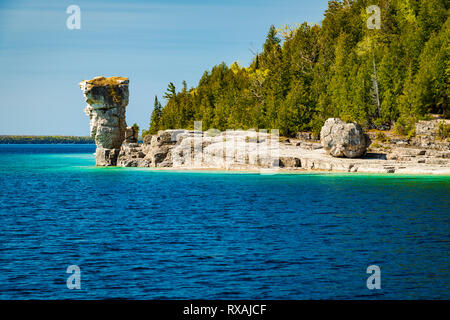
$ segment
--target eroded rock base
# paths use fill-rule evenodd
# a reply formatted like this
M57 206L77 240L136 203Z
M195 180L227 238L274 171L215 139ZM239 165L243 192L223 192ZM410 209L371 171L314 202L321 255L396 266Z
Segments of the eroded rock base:
M115 166L117 165L117 161L120 151L120 149L106 149L101 147L97 147L96 152L96 165L99 166Z

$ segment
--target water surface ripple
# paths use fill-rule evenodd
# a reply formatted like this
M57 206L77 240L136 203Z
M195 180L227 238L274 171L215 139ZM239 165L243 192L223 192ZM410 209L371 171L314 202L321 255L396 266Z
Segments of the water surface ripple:
M211 172L179 172L132 168L96 168L92 145L1 145L0 154L0 299L98 299L113 298L160 299L449 299L449 239L450 177L339 174L285 174L269 175ZM366 286L366 268L371 264L380 265L382 274L382 290L368 290ZM77 264L81 269L81 290L69 290L66 286L66 267Z

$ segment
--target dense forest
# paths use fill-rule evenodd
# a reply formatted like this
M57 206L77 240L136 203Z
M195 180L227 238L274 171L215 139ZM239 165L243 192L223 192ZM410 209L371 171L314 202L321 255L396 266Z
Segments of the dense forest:
M282 135L291 136L300 131L319 132L324 121L330 117L339 117L345 121L356 121L365 128L393 128L400 134L414 134L414 123L431 113L449 116L450 34L450 22L448 18L449 2L445 0L381 0L377 3L372 0L338 1L330 0L321 25L305 24L276 29L273 25L269 30L261 53L256 53L250 66L244 67L236 63L228 66L224 63L214 66L211 71L205 71L196 87L188 89L186 81L178 92L171 82L165 95L167 102L163 108L156 96L149 129L142 134L152 134L162 129L177 128L193 128L194 120L203 120L203 129L214 128L220 129L279 128ZM376 3L381 10L381 24L379 29L369 29L366 22L372 15L365 9Z
M93 144L94 140L90 137L68 136L20 136L6 135L2 135L0 138L0 144Z

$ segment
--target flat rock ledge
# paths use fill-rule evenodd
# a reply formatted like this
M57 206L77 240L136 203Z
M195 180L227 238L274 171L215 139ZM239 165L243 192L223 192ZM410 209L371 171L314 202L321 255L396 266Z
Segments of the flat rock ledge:
M199 132L184 130L166 130L152 136L145 136L143 144L133 143L125 143L120 150L117 165L124 167L141 167L168 168L192 170L210 169L219 170L241 170L258 171L262 169L275 169L281 172L323 171L334 172L353 172L386 174L390 173L411 174L429 174L450 175L450 152L436 152L432 150L411 150L415 157L404 159L389 159L391 154L373 153L367 153L361 158L337 158L328 154L320 143L312 141L303 141L299 139L288 139L279 143L276 148L268 142L275 142L270 134L245 131L232 131L233 139L229 139L231 133L221 133L214 135L209 132ZM427 160L419 160L420 156Z

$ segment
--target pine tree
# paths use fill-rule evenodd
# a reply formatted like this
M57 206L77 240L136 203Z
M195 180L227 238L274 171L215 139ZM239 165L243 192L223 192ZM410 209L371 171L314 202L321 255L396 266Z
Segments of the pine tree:
M157 96L155 94L154 107L152 112L151 119L149 129L149 134L154 134L158 132L158 130L163 129L159 127L161 127L162 107L161 103L158 100Z
M136 123L135 123L132 125L133 131L137 133L138 136L139 134L140 129L138 124Z
M397 133L407 135L414 135L414 124L417 120L418 97L415 89L414 82L413 68L412 63L409 68L408 76L405 82L402 94L398 98L400 116L397 120L395 128Z
M256 54L251 64L246 68L234 63L229 67L223 62L204 72L196 87L188 89L185 80L179 93L171 82L164 96L167 100L163 109L159 103L152 113L151 131L173 128L192 128L194 120L202 120L204 130L214 127L221 130L231 128L279 128L284 135L293 136L300 130L319 132L325 120L330 117L340 117L346 121L357 121L366 128L395 124L398 131L407 134L413 134L414 122L430 112L449 115L448 103L450 70L448 0L379 0L378 4L382 11L382 24L380 30L369 30L366 26L367 15L366 7L372 3L368 0L330 0L321 26L304 24L285 28L285 32L280 32L272 25L267 34L263 47L263 52Z
M277 33L276 29L274 25L271 25L269 29L269 31L266 37L266 40L264 44L264 53L266 54L270 53L273 49L278 47L281 41L281 40L278 36L277 38Z
M170 99L176 96L176 89L173 83L171 81L168 86L167 90L164 96L162 96L166 99Z
M418 101L419 107L418 111L422 116L426 113L437 113L444 114L448 113L448 98L449 79L446 70L447 64L450 58L450 18L439 34L432 34L423 51L420 57L419 68L416 77L414 86L418 96Z

